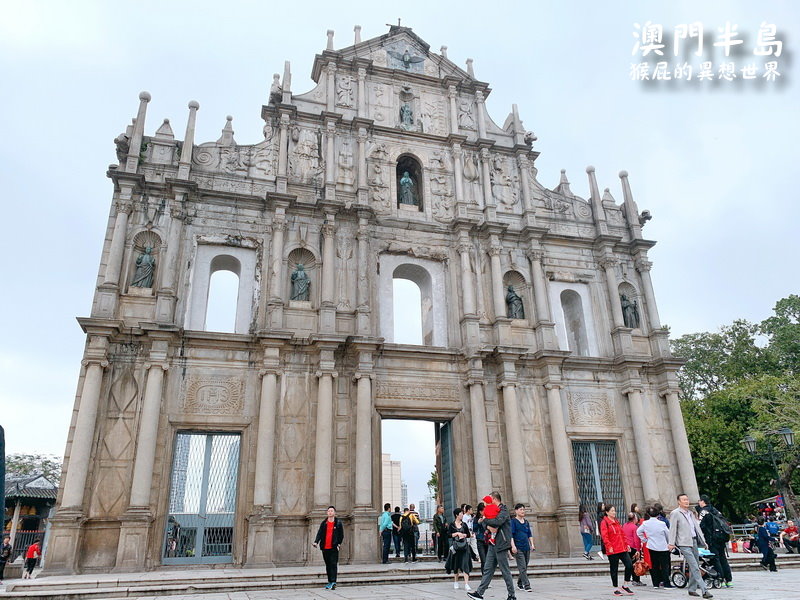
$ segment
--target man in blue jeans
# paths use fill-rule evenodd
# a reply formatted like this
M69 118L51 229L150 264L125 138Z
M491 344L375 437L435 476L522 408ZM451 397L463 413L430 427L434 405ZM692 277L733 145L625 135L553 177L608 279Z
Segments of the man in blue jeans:
M381 515L379 525L379 535L382 541L382 564L389 564L389 554L392 542L393 525L390 511L391 505L387 502L384 506L384 511Z

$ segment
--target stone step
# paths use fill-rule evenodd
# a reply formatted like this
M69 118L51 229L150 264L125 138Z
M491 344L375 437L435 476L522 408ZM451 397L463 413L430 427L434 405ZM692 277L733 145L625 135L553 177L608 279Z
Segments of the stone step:
M9 583L3 598L17 598L59 600L95 600L113 598L230 592L243 592L276 589L293 589L322 587L326 582L322 564L305 567L287 567L271 569L217 569L166 571L124 574L83 575L60 577L48 577ZM340 566L340 586L378 585L404 583L427 583L451 580L452 576L445 573L442 564L433 560L407 564L402 563ZM608 572L607 562L597 559L593 561L570 559L534 559L528 567L530 577L584 576L605 576ZM729 561L735 571L760 569L758 554L734 554ZM779 567L800 567L800 556L780 555Z

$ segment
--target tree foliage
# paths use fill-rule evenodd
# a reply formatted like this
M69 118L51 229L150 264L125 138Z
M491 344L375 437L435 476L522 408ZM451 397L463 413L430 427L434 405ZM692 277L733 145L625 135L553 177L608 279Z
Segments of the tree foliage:
M6 457L6 476L23 476L42 475L52 482L58 484L61 474L62 463L61 458L54 455L40 454L11 454Z
M800 296L793 295L779 301L774 310L775 314L757 325L740 319L716 333L706 332L686 335L673 341L673 353L687 360L679 375L684 417L701 493L708 493L722 509L734 517L743 517L750 509L750 502L772 495L778 487L786 498L791 513L797 509L791 483L800 472L800 451L783 447L776 437L767 433L787 425L797 433L800 442ZM779 478L775 477L773 466L749 454L739 442L748 434L757 438L761 451L770 443L781 452L778 462Z
M431 473L430 478L426 484L428 488L431 495L438 500L438 473L434 469Z

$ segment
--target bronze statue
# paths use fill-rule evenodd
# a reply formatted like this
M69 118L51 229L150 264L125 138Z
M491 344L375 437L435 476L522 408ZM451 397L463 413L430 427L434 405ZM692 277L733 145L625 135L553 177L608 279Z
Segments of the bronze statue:
M513 285L508 285L507 290L506 300L508 317L514 319L525 319L523 303L521 297L516 292Z
M636 300L630 301L626 295L622 294L620 297L625 328L626 327L633 329L640 327L640 317Z
M144 253L139 256L136 261L136 268L132 283L132 287L149 288L153 287L154 272L156 264L155 258L152 255L152 247L149 246L144 249Z
M291 276L291 300L305 301L309 301L310 295L310 285L311 281L304 269L304 265L299 262Z
M415 188L415 183L408 171L404 171L399 183L399 204L410 205L415 206L419 204Z

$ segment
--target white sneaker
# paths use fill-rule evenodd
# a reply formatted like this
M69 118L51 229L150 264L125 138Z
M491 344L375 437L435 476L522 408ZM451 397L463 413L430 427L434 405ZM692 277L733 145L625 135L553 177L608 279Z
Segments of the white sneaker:
M469 592L470 591L472 591L472 589L468 583L465 583L464 589Z
M459 589L459 586L457 582L454 582L453 587L455 589Z

